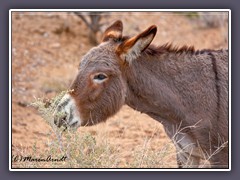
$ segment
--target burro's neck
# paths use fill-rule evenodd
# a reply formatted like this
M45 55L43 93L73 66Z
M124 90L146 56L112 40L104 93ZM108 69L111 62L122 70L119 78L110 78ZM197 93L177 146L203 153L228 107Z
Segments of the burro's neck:
M138 111L145 113L158 120L166 119L169 121L184 121L186 118L191 117L193 122L198 121L205 118L205 116L210 116L210 112L217 110L216 81L216 72L214 72L213 63L213 56L218 60L217 68L220 74L223 75L228 73L222 73L223 69L218 64L226 59L223 51L214 51L210 56L209 51L201 51L201 53L173 53L175 52L165 53L156 56L146 55L137 59L130 65L128 67L125 72L125 77L128 89L127 93L126 104Z
M167 119L171 121L181 121L185 117L184 113L185 109L182 103L181 96L179 96L178 90L175 88L174 77L176 77L178 72L180 69L179 65L174 63L176 57L173 57L173 55L164 55L161 57L155 57L151 59L150 57L144 57L140 58L135 61L129 66L125 72L126 80L128 89L127 91L126 104L136 110L149 115L155 119L162 121L162 119ZM167 58L171 58L168 62Z

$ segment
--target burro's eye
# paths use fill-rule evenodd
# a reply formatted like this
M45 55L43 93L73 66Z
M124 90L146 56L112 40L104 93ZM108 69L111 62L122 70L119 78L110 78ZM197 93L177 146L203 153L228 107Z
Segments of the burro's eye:
M101 83L105 81L108 77L106 74L102 73L98 73L93 76L93 81L96 83Z
M104 74L100 74L102 73L96 75L95 74L94 79L102 80L108 77Z

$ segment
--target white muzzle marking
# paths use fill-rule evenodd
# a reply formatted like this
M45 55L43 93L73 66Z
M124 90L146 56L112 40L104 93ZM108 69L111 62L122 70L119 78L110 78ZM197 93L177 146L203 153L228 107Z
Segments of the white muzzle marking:
M64 120L60 119L58 119L56 123L60 126L64 124L69 127L74 129L80 127L81 125L81 120L80 115L78 110L74 99L68 94L66 94L61 100L58 106L57 107L56 111L66 115L64 118Z

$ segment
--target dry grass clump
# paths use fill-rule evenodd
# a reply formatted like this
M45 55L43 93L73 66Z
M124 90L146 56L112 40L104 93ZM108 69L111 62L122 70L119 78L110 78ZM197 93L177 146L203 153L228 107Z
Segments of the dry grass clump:
M44 143L48 146L47 147L44 153L38 151L34 144L30 155L26 150L19 150L19 156L24 157L28 154L27 157L37 158L42 160L37 162L32 159L32 161L26 158L21 162L16 165L17 168L106 168L117 167L118 161L116 157L115 157L117 153L113 153L117 151L106 142L108 141L96 142L96 138L89 133L85 133L81 134L75 130L71 130L63 128L59 128L54 124L53 115L62 116L62 113L55 112L57 106L62 98L68 91L63 91L53 98L51 99L42 99L38 98L30 105L38 109L39 112L43 119L51 128L50 132L48 134L48 141ZM49 156L55 159L66 159L63 161L43 161Z

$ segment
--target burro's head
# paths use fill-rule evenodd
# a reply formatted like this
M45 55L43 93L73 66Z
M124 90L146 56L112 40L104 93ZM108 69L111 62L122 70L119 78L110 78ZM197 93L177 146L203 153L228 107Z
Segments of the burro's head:
M150 27L138 35L131 38L122 37L123 26L121 21L117 21L105 30L102 43L96 47L92 48L86 55L84 55L80 63L78 73L70 87L70 91L61 100L57 108L57 114L63 114L60 116L55 115L54 122L58 127L64 126L72 128L77 128L80 126L84 126L93 125L105 121L109 117L113 115L121 108L125 101L127 94L127 80L124 72L126 71L127 67L131 66L132 62L133 61L140 57L142 51L144 51L149 45L155 36L157 29L154 25Z

